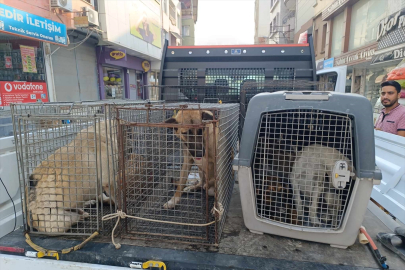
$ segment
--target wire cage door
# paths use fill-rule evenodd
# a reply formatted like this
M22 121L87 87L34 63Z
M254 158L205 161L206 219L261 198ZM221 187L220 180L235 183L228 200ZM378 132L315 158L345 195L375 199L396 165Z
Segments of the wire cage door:
M125 224L123 237L165 240L217 245L220 238L232 192L234 180L232 168L232 160L234 156L237 142L238 104L187 104L183 103L134 108L118 108L118 118L120 178L119 184L121 208L128 214L137 217L133 219L125 219Z
M197 147L195 142L195 151L202 151L208 148L207 140L208 127L204 125L175 126L164 124L134 124L119 123L119 138L124 139L120 143L120 164L122 180L119 182L123 197L122 202L122 210L128 214L143 219L125 219L125 236L132 235L138 238L172 240L186 242L209 243L215 243L216 222L203 226L218 218L211 214L215 198L209 195L203 187L190 188L197 186L204 176L209 174L208 169L215 170L215 168L209 168L208 162L198 168L192 159L184 158L184 152L189 151L175 134L175 129L188 128L187 135L193 141L202 141L202 148ZM201 160L208 159L208 150L201 156ZM181 188L180 197L175 197ZM175 205L169 204L175 201Z
M296 110L278 111L264 113L261 117L260 127L255 147L253 167L253 179L257 216L262 219L303 228L322 228L326 230L336 230L341 227L354 185L355 181L353 177L346 183L339 187L333 186L333 180L335 176L331 174L333 168L338 161L345 161L350 170L354 172L353 132L352 120L349 115L309 109L298 109Z
M88 235L101 229L101 217L104 211L100 204L99 198L102 194L102 176L108 172L107 158L102 149L106 145L102 145L100 138L100 130L102 123L98 117L71 116L68 124L61 124L66 118L47 116L47 126L43 128L37 128L43 123L44 117L28 116L18 118L18 130L19 138L17 148L21 178L21 186L26 228L32 233L51 234Z

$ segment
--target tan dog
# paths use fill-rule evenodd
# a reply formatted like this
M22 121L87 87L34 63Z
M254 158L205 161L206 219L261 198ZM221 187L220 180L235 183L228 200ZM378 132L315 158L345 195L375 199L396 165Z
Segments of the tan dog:
M173 208L179 203L183 191L188 192L194 191L199 189L203 186L210 196L215 196L215 176L214 172L215 156L215 149L217 145L218 135L218 127L215 132L216 136L214 141L214 128L213 124L208 124L208 135L206 128L188 128L184 127L174 128L174 133L182 141L183 147L183 161L180 176L179 184L178 184L174 195L163 207L167 209ZM194 125L201 125L205 121L215 120L214 119L213 113L209 111L195 110L180 110L175 116L166 120L165 123L171 124ZM202 180L195 185L186 187L186 184L190 170L194 163L198 166ZM208 175L205 175L206 167L208 164ZM208 142L206 140L208 137Z
M109 123L101 122L99 130L92 126L79 132L73 141L57 150L45 160L35 169L30 177L30 182L34 182L35 188L26 193L28 206L28 214L27 219L30 226L41 232L51 232L62 233L67 231L75 224L89 216L89 214L83 211L83 207L97 199L97 194L103 193L103 197L99 200L109 202L111 197L112 204L115 201L113 189L110 185L109 180L114 182L112 159L108 159L107 148L107 142L110 133L105 131L109 128ZM96 168L98 168L98 176L102 183L102 192L98 191L96 175ZM116 141L112 147L117 148Z
M319 205L318 201L323 193L324 198L328 207L328 211L335 223L337 222L337 217L342 205L342 201L339 195L336 193L330 178L331 174L336 162L340 160L346 161L349 167L349 171L354 172L354 168L351 161L344 155L336 149L318 144L313 144L303 148L298 154L290 175L290 182L293 186L294 202L296 207L297 213L299 217L304 217L304 206L306 202L310 203L310 220L313 225L319 225L321 224L317 216L317 212ZM301 195L305 196L303 201Z

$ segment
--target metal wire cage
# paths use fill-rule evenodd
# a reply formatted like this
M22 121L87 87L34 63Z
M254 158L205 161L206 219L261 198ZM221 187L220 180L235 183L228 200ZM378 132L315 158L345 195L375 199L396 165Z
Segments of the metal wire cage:
M122 237L127 238L165 240L214 245L218 245L221 235L232 192L234 181L231 163L236 150L239 108L238 104L168 104L144 108L117 108L120 157L121 178L119 185L122 196L122 210L136 219L124 219ZM147 116L145 121L134 120L140 113Z
M338 160L347 161L350 170L354 170L352 120L349 115L311 109L297 109L292 110L269 112L261 115L260 128L255 147L253 164L252 168L257 216L262 219L273 221L284 224L308 228L322 228L336 230L341 226L355 180L352 179L337 189L332 183L335 176L330 173Z
M66 234L77 235L90 234L97 230L106 234L110 233L112 225L110 221L101 222L101 216L116 211L115 200L115 181L117 169L116 160L117 151L115 123L115 106L133 106L146 101L118 101L110 101L51 103L15 104L11 105L12 118L19 172L21 196L23 203L25 229L33 233L52 234Z
M218 103L219 101L223 103L239 103L239 89L225 85L199 85L189 84L181 82L186 84L178 85L171 85L149 86L145 86L145 91L149 91L149 93L154 93L155 96L159 95L161 99L168 103L174 102L175 103L181 102L198 103Z

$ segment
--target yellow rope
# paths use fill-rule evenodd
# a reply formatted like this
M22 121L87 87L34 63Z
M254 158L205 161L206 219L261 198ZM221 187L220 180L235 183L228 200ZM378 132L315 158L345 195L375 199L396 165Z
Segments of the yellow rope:
M117 248L115 249L120 249L121 245L118 243L116 244L114 240L114 234L115 230L119 223L121 219L129 218L136 219L153 222L170 224L177 225L192 226L201 227L208 226L215 223L217 221L208 222L210 223L200 224L184 223L168 221L157 220L139 217L131 216L120 210L117 210L117 212L112 214L109 214L103 217L102 218L103 221L108 220L115 218L118 218L116 223L112 231L111 237L113 245ZM219 206L220 210L219 210L214 206L212 210L212 214L218 213L219 217L218 221L221 220L224 210L223 206L219 202Z
M99 234L98 232L95 232L84 241L78 245L75 246L70 248L64 249L60 251L53 250L49 250L39 246L32 242L32 241L27 232L25 235L26 241L28 245L38 252L41 252L47 256L53 256L52 254L60 253L62 254L66 254L72 252L70 251L75 251L80 249L91 240Z

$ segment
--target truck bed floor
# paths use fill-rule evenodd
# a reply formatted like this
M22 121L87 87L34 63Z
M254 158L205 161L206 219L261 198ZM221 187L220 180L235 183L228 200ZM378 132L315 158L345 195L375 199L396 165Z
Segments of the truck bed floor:
M146 261L151 259L164 261L169 269L266 269L375 269L379 268L368 246L361 245L358 241L352 246L345 250L333 248L328 245L292 239L271 235L259 235L250 233L244 226L238 185L235 185L230 208L219 247L213 247L164 242L123 239L117 238L116 242L123 244L120 250L116 250L110 242L110 238L104 238L100 237L89 243L81 250L60 256L62 260L127 267L131 261ZM405 263L399 257L383 247L376 239L376 233L390 231L372 212L367 211L363 224L376 243L382 255L387 256L387 263L391 269L405 269ZM31 235L33 242L43 247L60 249L73 246L81 242L84 238L76 239L64 237L48 237ZM0 246L20 247L30 250L32 249L25 243L25 239L20 229L0 239Z

